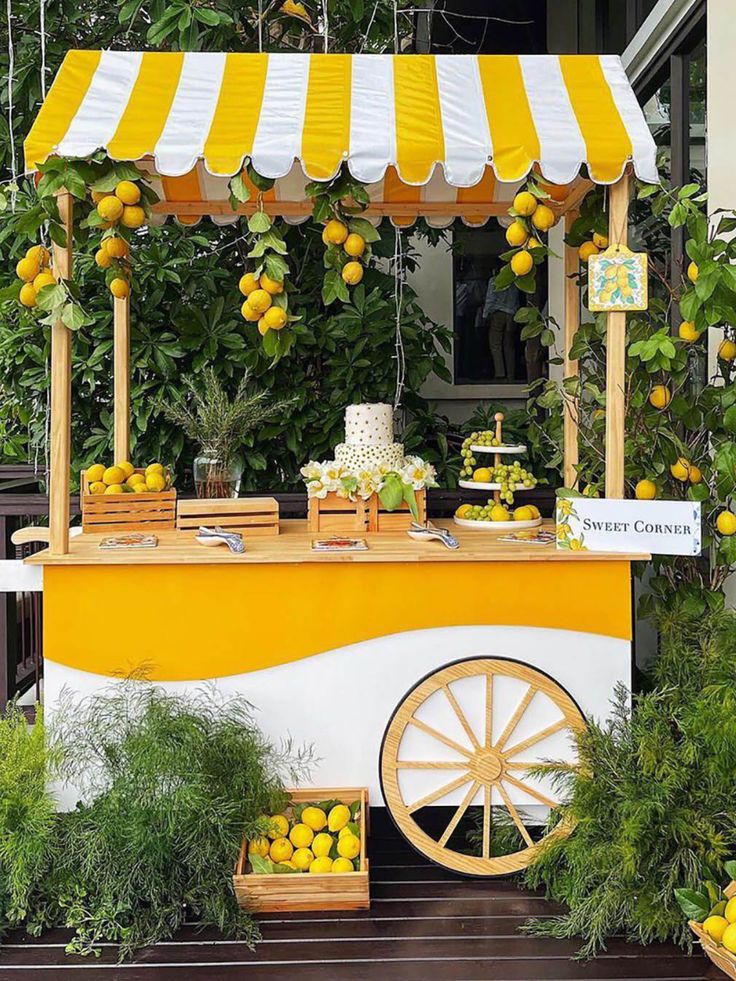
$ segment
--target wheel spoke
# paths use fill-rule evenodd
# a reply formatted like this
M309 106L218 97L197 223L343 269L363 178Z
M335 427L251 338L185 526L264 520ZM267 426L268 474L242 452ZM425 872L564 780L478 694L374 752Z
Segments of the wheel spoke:
M530 684L524 696L518 704L516 709L509 720L503 732L495 744L494 748L502 751L506 742L515 729L525 712L537 691L536 687Z
M447 684L442 686L444 692L458 719L462 727L469 739L475 750L480 749L480 745L475 734L470 725L456 698Z
M444 770L452 770L467 769L467 764L466 760L450 761L445 760L439 761L430 761L418 760L414 761L404 760L396 761L396 768L413 769Z
M465 785L471 778L468 772L465 773L439 788L416 801L407 807L408 813L411 814L425 806L434 802L440 799L459 787Z
M532 846L534 843L518 813L518 812L506 790L503 786L503 784L500 780L497 785L500 794L506 807L519 831L528 846Z
M473 755L468 749L446 736L442 733L413 716L409 719L409 723L429 735L446 745L467 758L469 758Z
M491 784L484 784L484 791L483 827L482 848L482 857L486 860L490 858L491 813L492 793Z
M489 673L486 677L486 699L485 722L485 736L484 745L487 749L492 747L492 722L493 700L493 674Z
M507 773L504 778L507 782L512 784L526 793L535 798L542 803L551 808L556 808L559 802L553 801L534 788L523 782L511 776Z
M536 743L561 730L569 727L567 720L563 718L557 722L548 726L544 729L504 751L504 757L513 757Z
M474 796L480 786L479 781L474 781L470 789L460 804L439 841L439 846L444 847L461 819Z

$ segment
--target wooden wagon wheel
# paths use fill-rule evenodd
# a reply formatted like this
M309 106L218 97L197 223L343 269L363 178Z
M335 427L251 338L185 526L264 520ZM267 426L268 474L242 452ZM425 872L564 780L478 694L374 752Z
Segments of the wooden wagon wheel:
M557 732L585 729L584 718L572 698L550 677L520 662L505 659L471 658L448 665L420 681L398 706L388 725L381 750L380 771L383 791L387 806L400 831L417 850L439 864L462 873L486 876L510 873L527 867L543 841L570 833L572 826L564 820L546 837L535 843L524 823L523 817L511 799L508 788L519 790L536 802L553 808L558 803L525 780L523 773L540 760L517 761L517 757ZM449 840L473 800L482 789L482 856L469 855L448 847ZM492 856L492 801L494 788L525 844L520 850L499 856ZM501 733L494 738L494 680L501 676L525 682L527 687L517 702ZM428 724L416 715L426 701L438 692L442 693L464 733L462 743ZM484 682L484 731L480 734L473 729L460 702L460 691L453 691L453 683L466 678L482 678ZM422 808L440 804L448 794L465 790L461 801L437 841L421 828L414 817ZM417 799L405 800L398 777L401 770L460 771L451 779L442 779L435 790ZM513 741L511 737L535 699L548 699L557 710L558 718L524 738ZM402 738L409 727L421 732L443 751L434 753L443 759L409 759L401 751ZM455 755L448 760L448 749Z

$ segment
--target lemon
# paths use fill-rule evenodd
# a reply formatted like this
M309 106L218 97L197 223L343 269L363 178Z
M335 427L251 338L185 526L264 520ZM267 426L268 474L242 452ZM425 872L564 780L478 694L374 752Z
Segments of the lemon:
M136 205L134 206L124 206L121 221L124 226L131 229L136 229L141 227L145 222L146 218L145 213L142 207Z
M575 551L582 550L582 544L580 540L576 538L572 538L569 543L571 550Z
M729 924L736 922L736 897L732 897L727 903L723 915Z
M124 493L124 489L123 485L119 483L115 483L107 486L104 492L106 494L120 494Z
M347 826L342 829L341 830L338 835L338 839L343 837L344 836L349 834L353 834L353 832L349 826Z
M104 494L106 490L106 485L101 481L95 481L89 484L89 492L92 494Z
M599 250L593 241L587 241L582 243L578 250L578 254L581 262L587 264L591 256L599 254Z
M110 282L109 287L110 291L114 297L121 299L128 297L130 290L128 282L121 277L116 277Z
M123 471L126 480L135 472L135 468L130 462L126 461L116 462L115 466Z
M523 217L529 217L534 214L537 208L537 199L529 192L524 191L517 194L513 201L513 210Z
M303 871L308 870L314 860L313 852L307 847L300 847L293 852L292 861L297 869Z
M271 294L264 289L260 288L249 294L247 302L252 310L262 314L266 312L272 304Z
M698 265L694 262L690 262L687 271L687 276L689 280L693 283L697 281L699 274L699 269Z
M130 487L134 487L141 484L145 486L146 480L145 476L143 474L134 472L128 477L126 481L126 485Z
M248 842L248 846L247 848L248 854L256 854L264 858L268 856L270 847L268 839L264 835Z
M107 197L107 192L103 192L94 190L90 192L90 194L92 200L95 205L99 203L106 195Z
M684 458L680 457L675 463L670 466L671 475L678 481L684 482L688 480L690 466L688 461Z
M462 520L467 520L472 512L472 505L468 504L464 504L457 508L455 515L456 517Z
M267 329L281 330L286 324L288 319L285 311L279 307L271 306L263 316L263 320Z
M309 867L309 873L315 874L326 873L331 873L333 862L327 855L315 858Z
M252 308L248 300L245 300L241 307L241 314L246 321L251 322L258 322L261 318L261 314Z
M155 492L160 492L164 490L166 486L166 481L163 475L159 473L146 474L146 487L148 491Z
M120 259L126 257L129 251L127 242L123 238L117 237L110 237L103 240L101 248L105 251L110 258Z
M124 205L122 201L114 195L107 195L100 200L97 206L97 211L100 217L106 222L116 222L122 217L124 209Z
M635 497L639 500L652 500L656 498L657 492L656 484L650 479L646 478L638 481L635 487Z
M277 863L291 859L294 850L290 841L284 837L277 837L271 844L269 851L269 855L272 860Z
M323 809L315 806L309 806L303 809L301 817L301 821L316 832L320 831L327 825L327 817Z
M47 266L50 261L50 253L43 245L37 245L29 248L26 252L26 258L30 259L38 263L40 267Z
M499 504L495 504L490 513L491 520L495 522L508 521L512 519L507 508Z
M541 242L537 238L531 237L527 243L527 249L532 250L541 247Z
M164 474L164 468L162 464L158 462L155 462L148 465L145 469L145 476L147 477L153 473Z
M141 198L141 192L137 185L131 181L127 180L122 180L116 186L114 192L115 196L125 205L137 205Z
M327 233L327 228L325 227L322 232L322 239L323 243L327 246L329 246L332 244L329 239Z
M269 819L271 828L268 833L268 837L274 840L278 838L283 838L287 836L289 831L289 822L285 815L281 814L271 816Z
M332 847L334 840L331 835L325 832L321 832L316 835L312 842L311 849L316 858L328 855Z
M712 938L717 943L721 943L725 931L729 925L728 921L724 916L712 915L705 919L702 925L704 932Z
M531 510L528 506L522 506L515 509L513 513L513 517L515 521L529 521L534 520L533 512Z
M690 464L688 477L690 482L693 484L699 484L702 480L702 472L699 467L693 464Z
M657 385L653 387L649 397L649 401L652 406L659 410L663 410L669 405L671 398L671 394L668 388L663 385Z
M689 343L691 343L697 340L699 336L699 332L696 330L695 325L692 321L684 321L679 325L678 332L679 338Z
M352 286L356 285L363 279L363 268L359 262L355 261L348 262L343 268L341 275L345 283Z
M353 258L358 258L363 255L366 245L365 241L362 236L357 233L351 233L348 236L343 245L344 251Z
M348 873L354 871L353 863L347 858L344 857L340 857L334 861L331 870L332 873Z
M303 823L299 823L294 825L289 834L289 837L293 845L298 849L308 849L314 838L314 832L309 826Z
M507 229L505 235L508 245L514 248L519 247L526 244L529 237L527 230L523 223L516 219Z
M730 923L723 933L721 940L722 945L731 953L736 953L736 923Z
M94 464L87 468L85 472L85 476L90 483L102 481L105 473L105 467L101 464Z
M328 816L328 827L330 832L338 832L346 826L350 819L350 810L345 804L338 804L331 809Z
M260 276L260 288L272 295L282 294L284 286L283 281L273 280L265 273Z
M238 288L242 294L247 297L254 291L260 288L260 280L251 273L246 273L239 279Z
M40 271L40 264L37 259L33 258L25 257L16 264L16 273L19 278L26 282L32 282Z
M331 219L326 226L323 235L329 244L336 245L341 245L348 239L348 228L344 223L336 219Z
M556 217L552 209L545 205L539 204L531 218L532 223L536 229L543 231L547 231L555 225L556 221Z
M736 357L736 343L728 339L723 340L718 349L718 359L728 362L732 362Z
M56 279L53 273L48 270L44 270L35 277L33 281L33 287L37 292L46 286L55 285L56 283Z
M736 533L736 515L727 510L721 512L718 516L716 523L718 532L723 536L729 537ZM732 909L732 914L736 921L736 904ZM730 899L729 904L733 901ZM728 905L727 912L728 914Z
M19 299L21 304L28 308L32 308L36 306L37 292L33 284L27 281L21 288L19 295Z
M261 336L265 336L270 329L266 321L265 317L260 317L257 324L258 330Z
M126 476L123 470L116 466L112 466L104 470L102 479L106 485L121 484L124 482Z
M148 493L148 488L144 482L142 483L137 483L131 487L134 493Z
M526 250L522 250L514 255L511 259L510 265L512 270L517 277L522 277L528 274L534 266L534 262L530 252Z
M360 841L354 834L348 834L339 838L337 848L340 857L348 859L354 859L360 852Z
M286 861L279 862L278 865L289 868L293 870L297 870L297 866L294 864L293 860L284 860Z
M479 468L474 471L473 476L473 481L483 483L487 483L491 482L492 475L489 468Z
M601 250L608 248L609 242L608 236L597 233L593 233L593 242L596 247Z
M525 506L532 512L533 518L536 520L541 518L541 514L538 508L534 505L529 504Z
M108 268L111 264L112 260L110 256L104 248L100 248L95 254L95 261L98 267L104 269Z

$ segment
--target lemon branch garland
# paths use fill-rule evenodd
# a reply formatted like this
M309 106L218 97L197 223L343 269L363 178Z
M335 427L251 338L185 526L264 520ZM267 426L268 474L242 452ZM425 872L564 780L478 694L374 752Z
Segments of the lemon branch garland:
M515 195L512 207L507 212L514 219L506 230L506 241L511 248L500 256L506 262L494 280L494 287L498 292L514 284L523 292L534 293L536 289L536 269L551 254L542 237L558 222L558 217L548 203L553 197L543 184L531 178L523 189Z

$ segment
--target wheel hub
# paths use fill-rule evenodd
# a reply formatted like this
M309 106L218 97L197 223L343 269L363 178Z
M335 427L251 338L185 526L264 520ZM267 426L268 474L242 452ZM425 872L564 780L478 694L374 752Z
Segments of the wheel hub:
M469 762L469 767L471 775L477 780L484 784L490 784L497 781L503 772L504 765L502 756L492 749L483 748L477 751Z

